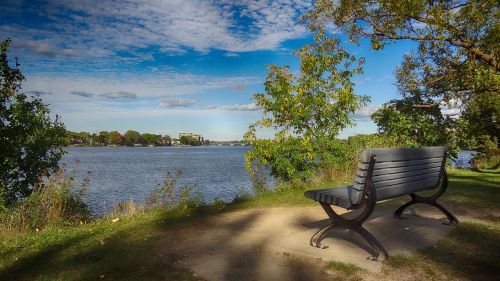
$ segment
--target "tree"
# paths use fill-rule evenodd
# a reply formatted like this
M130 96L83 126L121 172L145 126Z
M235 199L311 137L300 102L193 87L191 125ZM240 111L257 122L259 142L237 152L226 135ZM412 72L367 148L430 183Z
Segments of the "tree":
M201 145L201 142L197 139L191 136L181 136L181 138L179 140L180 144L186 145L197 146Z
M124 135L124 144L127 145L142 144L144 141L140 133L136 131L130 130L128 130Z
M108 144L109 134L107 131L100 131L98 135L97 136L98 143L102 145L106 145Z
M0 65L1 71L0 86L0 209L10 206L17 201L30 195L36 185L42 183L44 179L57 170L59 161L64 152L63 147L66 141L65 128L58 115L52 121L47 107L37 95L29 97L21 92L21 85L25 78L19 69L19 64L16 58L14 67L9 66L8 54L10 39L1 42Z
M171 146L172 144L172 138L168 135L164 135L161 140L162 144L163 145L167 146Z
M85 132L78 132L66 131L67 144L78 144L80 145L85 144L89 144L90 142L91 136L89 133Z
M142 134L142 138L147 145L161 145L161 140L162 136L160 135L153 134L149 133L144 133L146 134Z
M439 129L434 130L430 139L426 138L423 144L431 139L439 138L438 134L448 134L447 139L458 143L465 142L457 138L456 132L465 131L475 134L460 136L467 139L481 135L492 135L499 130L497 110L477 110L476 104L488 101L486 107L491 109L498 105L491 101L498 100L499 86L500 27L497 20L499 13L497 0L471 1L425 1L417 0L395 1L385 0L373 1L363 0L337 1L320 0L315 3L315 8L304 17L312 30L324 30L331 24L342 31L336 34L346 34L351 41L357 44L364 38L370 39L372 49L381 50L388 44L401 40L412 40L418 43L418 49L404 57L403 63L397 70L396 78L402 99L389 101L376 116L375 120L383 132L393 125L400 127L404 124L395 122L394 118L381 118L390 114L397 119L396 114L410 114L404 120L415 120L419 116L431 122L438 119L447 121L438 125ZM457 106L464 114L450 119L442 115L438 108ZM416 128L418 132L409 128L404 132L409 134L404 137L419 139L428 128ZM478 121L487 126L476 126ZM390 131L398 130L394 126Z
M109 144L118 145L122 145L124 141L124 137L122 136L120 132L116 131L110 131L108 135L108 142Z
M300 61L300 73L298 77L291 73L288 67L268 66L269 72L265 82L265 94L254 94L258 106L263 108L263 117L250 127L243 139L253 147L245 156L247 168L252 175L254 165L270 167L272 175L286 181L307 180L317 168L331 164L331 151L335 149L335 139L339 132L346 127L355 124L348 116L364 105L369 98L363 96L359 96L354 93L351 77L360 72L360 66L362 62L347 53L345 49L340 46L338 39L326 37L321 31L315 34L315 42L302 48L296 53ZM273 139L258 139L255 131L259 128L273 128L276 132Z

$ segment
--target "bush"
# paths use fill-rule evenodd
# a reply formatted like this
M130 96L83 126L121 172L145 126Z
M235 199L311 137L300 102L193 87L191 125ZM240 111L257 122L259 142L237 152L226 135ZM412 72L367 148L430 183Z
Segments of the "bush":
M399 147L403 145L396 139L388 136L377 134L361 134L359 135L352 136L345 140L337 140L331 144L328 158L318 172L319 180L325 182L351 179L358 163L358 155L364 148L387 147Z
M0 171L0 211L11 207L19 201L29 198L35 186L45 186L41 184L47 177L58 169L58 162L63 154L63 147L66 141L64 125L58 116L53 120L50 115L50 111L36 93L30 97L21 92L21 84L25 79L19 68L19 64L16 59L13 68L9 65L8 52L10 40L6 40L0 43Z
M483 135L479 137L479 142L480 144L478 148L478 152L472 160L472 164L473 168L478 169L498 169L500 166L500 150L498 147L498 141L497 137L491 137L488 135Z
M162 184L157 186L147 197L145 201L145 208L148 209L160 208L164 209L185 208L189 208L201 206L204 204L202 195L198 192L193 192L193 188L185 185L179 188L177 186L178 179L183 173L179 170L174 174L168 171L167 171Z
M61 168L54 173L46 182L42 183L36 187L28 198L18 202L10 208L5 211L0 218L1 222L7 229L26 230L40 230L46 227L64 225L73 225L85 222L91 218L89 209L83 201L83 196L87 189L88 185L88 177L85 178L80 185L76 185L74 180L75 172L67 173L65 169Z

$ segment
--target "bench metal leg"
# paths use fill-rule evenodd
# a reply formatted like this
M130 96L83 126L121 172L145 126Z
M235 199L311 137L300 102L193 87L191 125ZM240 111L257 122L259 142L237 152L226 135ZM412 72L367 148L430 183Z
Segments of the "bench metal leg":
M450 221L446 224L455 225L459 223L458 219L450 212L437 202L437 199L443 194L446 189L448 184L448 180L447 176L445 172L443 172L442 177L442 181L440 190L435 194L431 196L427 197L419 196L415 194L410 194L412 200L406 203L397 209L394 214L394 217L402 219L402 215L405 209L414 204L418 203L427 204L435 207L439 209L446 217Z
M316 247L324 249L329 247L321 243L321 242L329 231L335 229L346 229L351 230L360 235L363 239L367 241L373 251L372 259L381 261L388 258L388 253L379 241L362 226L362 224L371 213L372 210L368 210L368 214L366 209L360 216L354 219L347 219L339 215L333 210L329 204L324 203L320 202L321 205L330 218L331 223L321 229L314 234L310 240L310 246Z
M438 203L426 197L421 197L417 195L413 194L411 194L412 198L412 200L406 203L397 209L394 214L394 217L401 219L403 219L402 214L403 213L405 209L414 204L421 203L430 205L435 207L439 209L446 217L450 221L446 224L455 225L459 223L458 219L450 212L441 205Z

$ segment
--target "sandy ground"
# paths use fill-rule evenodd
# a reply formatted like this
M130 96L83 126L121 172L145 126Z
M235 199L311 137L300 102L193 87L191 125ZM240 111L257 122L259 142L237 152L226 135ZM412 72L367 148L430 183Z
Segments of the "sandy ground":
M370 255L367 243L351 232L344 230L332 230L322 242L330 247L323 249L309 246L309 240L316 231L328 223L326 215L319 205L315 207L253 209L248 210L225 213L200 220L182 229L177 230L162 241L159 247L158 257L173 260L177 265L189 268L198 276L210 280L332 280L331 272L325 270L324 261L332 260L353 263L373 273L380 273L383 263L367 259ZM443 225L442 215L434 210L424 209L413 210L404 220L392 218L392 208L378 208L364 225L385 247L390 255L408 253L422 247L430 246L454 227ZM334 209L341 214L343 209Z

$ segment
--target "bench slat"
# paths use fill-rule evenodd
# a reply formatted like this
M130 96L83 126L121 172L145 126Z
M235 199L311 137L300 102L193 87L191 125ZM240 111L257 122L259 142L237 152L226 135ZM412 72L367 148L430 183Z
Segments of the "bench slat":
M336 188L330 189L324 189L308 190L303 194L308 198L333 205L336 205L348 209L354 205L351 202L350 196L351 190L351 186L347 186L345 187Z
M377 148L365 149L360 153L359 160L364 163L369 163L370 157L374 154L377 158L377 162L403 161L423 159L441 157L443 157L445 153L447 148L444 146L433 146L435 147L411 148Z
M375 174L376 170L390 168L407 167L411 167L419 165L433 165L437 163L437 165L441 165L443 161L443 157L433 157L435 158L430 158L417 160L405 161L385 162L379 163L378 161L375 165L374 170ZM364 171L368 170L369 163L360 163L362 162L358 163L358 169Z
M411 172L409 171L423 170L437 168L441 168L442 164L442 158L440 162L429 163L409 166L394 167L390 167L377 169L373 171L373 176L378 176L388 174L398 173ZM357 168L356 176L366 177L369 171L361 169Z
M378 182L384 181L388 181L396 179L403 179L410 178L415 176L426 175L440 172L441 168L442 167L438 166L436 167L430 168L403 172L395 173L387 173L378 175L374 175L372 178L376 186L378 186ZM363 176L357 175L355 179L355 182L359 184L364 184L366 177L367 176ZM407 179L410 180L412 179Z
M406 195L420 191L432 189L435 187L438 182L439 177L432 177L424 179L418 181L408 182L401 184L390 186L386 186L381 188L377 188L377 200L384 200L403 195Z

